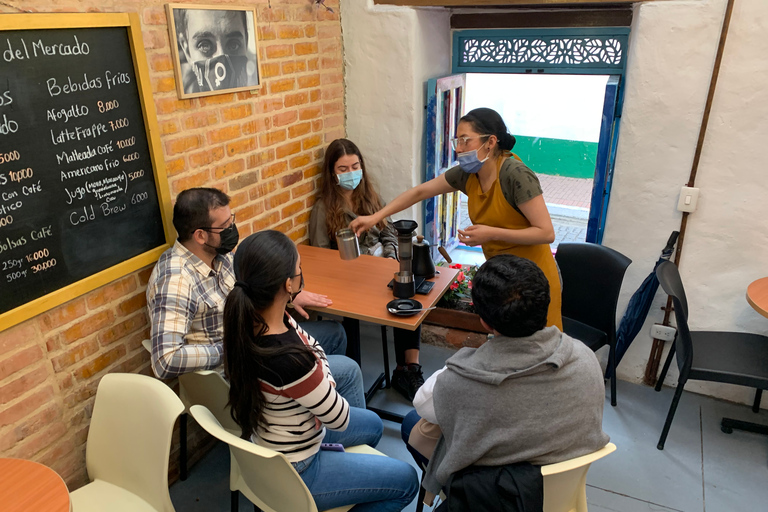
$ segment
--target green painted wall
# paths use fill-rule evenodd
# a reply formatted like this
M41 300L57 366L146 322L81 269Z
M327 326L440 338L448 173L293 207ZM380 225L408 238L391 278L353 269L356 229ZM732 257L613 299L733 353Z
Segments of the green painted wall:
M525 164L538 174L556 175L575 178L593 178L595 169L598 143L548 138L516 136L517 141L512 152L518 155Z

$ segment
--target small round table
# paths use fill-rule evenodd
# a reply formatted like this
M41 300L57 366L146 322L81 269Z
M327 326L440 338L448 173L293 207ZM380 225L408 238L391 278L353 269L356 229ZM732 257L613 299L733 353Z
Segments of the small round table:
M12 512L67 512L71 511L69 492L64 481L56 472L44 465L29 460L1 458L0 463L0 507L3 511Z
M757 312L766 317L768 317L768 277L764 277L752 282L748 287L746 297L748 302Z

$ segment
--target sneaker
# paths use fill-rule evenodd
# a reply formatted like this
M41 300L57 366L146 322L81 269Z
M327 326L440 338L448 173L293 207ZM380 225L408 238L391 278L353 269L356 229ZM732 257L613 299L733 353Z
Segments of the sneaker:
M409 364L405 369L394 369L392 377L392 387L410 402L413 402L416 392L425 383L420 364Z

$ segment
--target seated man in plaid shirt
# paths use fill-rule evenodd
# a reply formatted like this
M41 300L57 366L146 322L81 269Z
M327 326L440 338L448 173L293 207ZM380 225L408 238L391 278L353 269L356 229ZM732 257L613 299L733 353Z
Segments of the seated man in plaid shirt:
M223 330L222 317L225 299L235 284L232 253L239 240L235 217L229 206L230 198L221 191L211 188L192 188L179 193L174 207L173 223L179 237L172 247L161 255L149 279L146 293L151 326L152 355L151 360L153 371L158 378L169 379L190 371L217 369L222 363L223 347ZM346 350L346 335L338 321L304 322L301 326L321 344L326 353L340 393L355 407L365 408L360 369L355 362L343 355ZM304 306L327 306L332 302L325 296L303 290L294 301L294 308L308 319Z

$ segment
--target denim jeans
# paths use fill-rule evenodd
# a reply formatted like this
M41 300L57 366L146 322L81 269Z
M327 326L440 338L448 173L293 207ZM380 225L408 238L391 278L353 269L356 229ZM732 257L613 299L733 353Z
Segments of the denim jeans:
M407 463L384 456L320 450L317 454L293 465L310 491L319 510L326 510L341 506L355 504L354 512L399 512L414 500L418 492L419 480L415 469ZM383 431L382 420L372 411L352 407L350 411L350 420L348 428L342 432L327 430L323 443L340 443L346 447L367 444L375 448L381 438Z
M319 321L317 322L301 322L301 327L314 338L323 348L327 356L331 373L336 381L336 388L340 395L347 400L351 407L366 408L364 393L362 372L358 364L344 355L346 351L347 341L344 329L337 321Z

